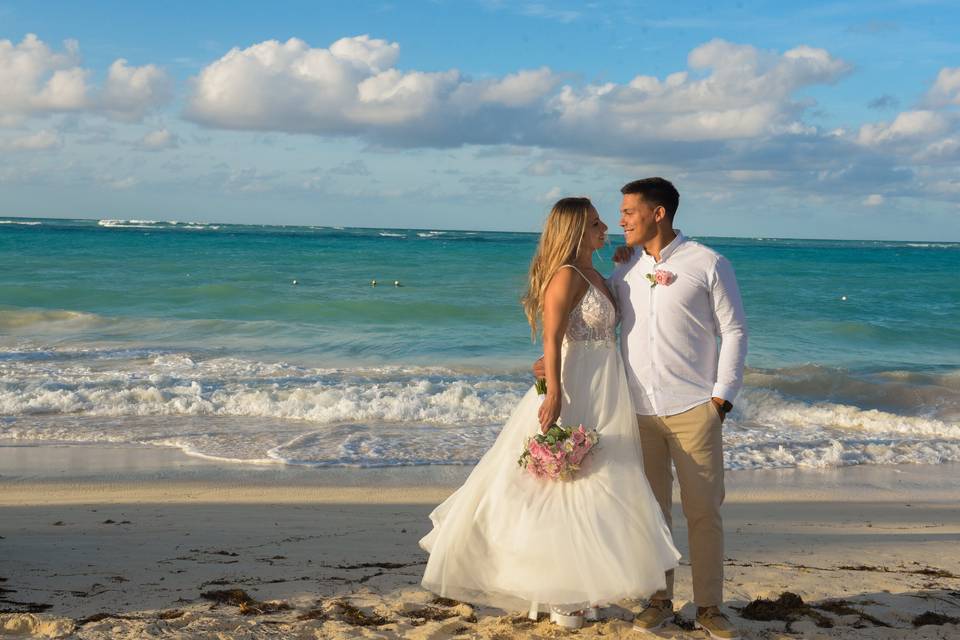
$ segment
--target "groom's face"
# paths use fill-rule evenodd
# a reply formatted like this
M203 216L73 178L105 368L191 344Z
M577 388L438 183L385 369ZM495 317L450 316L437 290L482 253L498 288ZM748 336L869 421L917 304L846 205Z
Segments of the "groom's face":
M624 232L626 243L630 246L640 246L657 235L657 211L660 207L655 208L646 203L640 194L624 194L621 206L620 225Z

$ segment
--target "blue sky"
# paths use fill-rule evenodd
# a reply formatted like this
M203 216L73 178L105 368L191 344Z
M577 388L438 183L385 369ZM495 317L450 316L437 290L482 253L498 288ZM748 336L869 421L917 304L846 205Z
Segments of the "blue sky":
M682 198L676 226L698 235L960 240L960 42L953 33L960 20L958 3L926 1L795 3L769 2L537 2L413 0L407 2L163 3L0 2L0 158L0 215L475 229L537 230L552 200L569 194L592 196L606 222L615 224L620 185L639 176L662 175L677 183Z

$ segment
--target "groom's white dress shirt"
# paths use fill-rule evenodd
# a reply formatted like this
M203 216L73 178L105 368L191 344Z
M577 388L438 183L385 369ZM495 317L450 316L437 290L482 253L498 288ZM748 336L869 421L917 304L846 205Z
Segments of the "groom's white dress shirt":
M713 396L732 401L741 388L747 347L747 332L744 312L733 269L728 260L714 251L685 237L677 230L677 237L661 251L660 263L644 251L636 251L628 262L618 265L607 282L617 299L621 320L621 348L635 410L638 414L666 416L681 413L707 401ZM675 277L671 283L652 286L646 275L665 270Z

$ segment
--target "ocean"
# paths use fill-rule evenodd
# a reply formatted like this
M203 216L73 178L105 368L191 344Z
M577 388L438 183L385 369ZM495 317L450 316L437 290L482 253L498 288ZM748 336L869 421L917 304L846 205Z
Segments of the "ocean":
M519 305L537 234L465 231L217 224L134 220L68 220L0 217L0 439L42 446L51 443L119 443L178 448L189 455L240 464L318 467L379 467L474 464L491 443L515 404L532 383L528 367L539 354ZM740 283L751 333L746 385L724 430L726 466L733 469L960 462L960 243L713 238L692 236L731 259ZM596 268L609 274L613 245L596 254Z

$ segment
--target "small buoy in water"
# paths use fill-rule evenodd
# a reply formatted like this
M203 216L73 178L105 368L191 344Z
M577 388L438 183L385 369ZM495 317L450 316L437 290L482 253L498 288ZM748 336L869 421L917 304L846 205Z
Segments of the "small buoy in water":
M298 280L294 279L293 281L292 279L292 284L295 285L299 285Z
M847 299L847 296L843 295L845 296L841 296L841 300L844 301L848 300Z
M396 287L400 287L401 285L399 280L395 280L397 281L394 281L394 286Z
M377 286L377 282L375 279L371 281L371 286Z

